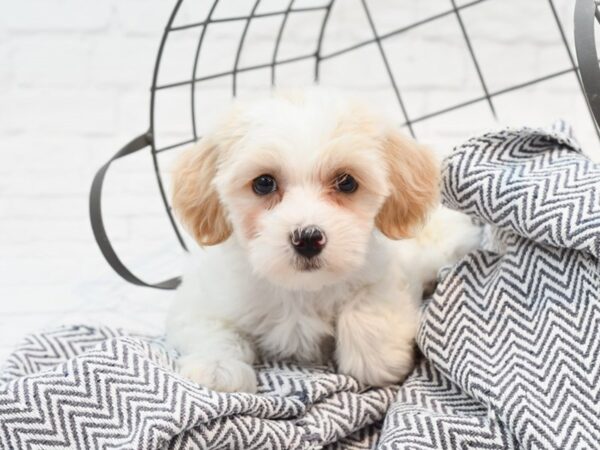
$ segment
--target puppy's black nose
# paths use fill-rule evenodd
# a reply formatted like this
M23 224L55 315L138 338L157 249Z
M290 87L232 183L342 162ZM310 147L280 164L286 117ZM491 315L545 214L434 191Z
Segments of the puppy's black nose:
M297 253L307 258L311 258L319 254L326 244L326 237L324 232L319 228L315 226L308 226L303 228L297 229L291 234L290 239L292 245Z

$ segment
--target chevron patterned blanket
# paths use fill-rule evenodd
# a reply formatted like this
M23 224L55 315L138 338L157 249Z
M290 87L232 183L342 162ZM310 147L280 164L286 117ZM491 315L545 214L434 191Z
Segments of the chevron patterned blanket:
M549 131L529 129L507 130L487 134L470 140L455 150L445 162L443 169L443 201L449 207L460 210L485 223L490 237L484 249L472 253L453 267L438 286L435 294L424 310L418 336L418 344L426 358L400 389L397 400L388 413L379 444L382 448L459 449L596 449L600 448L600 231L600 167L585 157L564 123L558 123Z
M487 224L488 243L447 271L424 310L417 341L424 357L402 386L372 390L326 367L301 367L277 362L258 365L260 395L215 393L180 378L175 371L174 356L159 339L131 334L109 328L70 326L29 336L5 363L0 376L0 449L73 448L147 449L158 448L255 449L369 449L410 449L600 448L600 185L600 168L583 155L563 124L550 131L524 129L493 132L471 140L456 149L445 162L443 202Z
M219 393L205 389L180 377L175 370L175 358L160 339L128 334L115 329L80 326L69 326L28 336L23 343L9 358L0 376L0 449L120 449L145 450L158 448L187 449L256 449L373 448L376 444L382 419L395 397L397 387L369 389L327 367L304 368L282 363L265 363L258 367L259 395Z

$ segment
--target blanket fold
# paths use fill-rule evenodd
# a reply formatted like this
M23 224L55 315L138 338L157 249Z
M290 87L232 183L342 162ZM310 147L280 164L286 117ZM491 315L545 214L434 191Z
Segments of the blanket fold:
M471 139L457 149L445 161L443 167L443 201L449 207L464 212L497 228L514 232L533 241L554 246L586 251L598 258L600 254L600 167L585 157L565 124L559 121L551 130L523 128L493 132Z
M576 449L598 448L600 440L600 283L598 260L598 238L600 231L600 168L583 155L563 123L549 131L526 129L500 131L472 139L458 148L445 162L443 174L443 200L446 205L465 212L487 224L492 238L489 248L471 253L453 267L441 283L424 311L418 334L418 344L427 359L401 388L397 401L388 412L380 443L382 448L478 448Z

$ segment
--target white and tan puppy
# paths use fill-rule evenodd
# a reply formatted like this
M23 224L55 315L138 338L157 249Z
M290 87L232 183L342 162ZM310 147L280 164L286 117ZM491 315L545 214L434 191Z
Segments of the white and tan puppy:
M466 217L438 207L438 169L433 154L357 103L316 91L276 97L246 105L238 105L209 133L180 159L174 175L173 207L202 248L193 252L167 323L167 340L180 351L180 373L192 380L219 391L256 391L257 383L252 364L260 357L316 363L334 359L340 372L356 377L359 381L378 386L401 381L412 368L419 307L424 286L435 278L438 268L457 259L476 244L479 234Z

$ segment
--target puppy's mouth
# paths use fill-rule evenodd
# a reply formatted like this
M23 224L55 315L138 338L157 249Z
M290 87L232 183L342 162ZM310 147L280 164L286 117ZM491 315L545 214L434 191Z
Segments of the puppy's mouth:
M294 268L299 271L303 272L307 272L316 271L322 268L323 264L321 258L315 257L310 258L300 257L295 257L293 263Z

